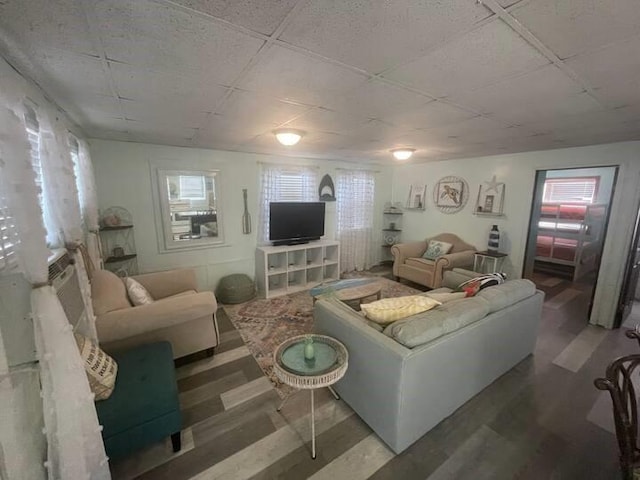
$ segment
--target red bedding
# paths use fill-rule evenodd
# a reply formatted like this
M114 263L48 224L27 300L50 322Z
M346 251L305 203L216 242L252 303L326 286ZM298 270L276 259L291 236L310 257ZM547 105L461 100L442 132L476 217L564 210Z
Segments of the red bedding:
M587 205L543 204L541 210L541 218L552 218L578 220L584 220L586 213Z
M578 241L577 240L562 238L556 238L549 236L538 235L536 245L536 256L573 262L575 259ZM552 245L553 247L553 255L552 252Z

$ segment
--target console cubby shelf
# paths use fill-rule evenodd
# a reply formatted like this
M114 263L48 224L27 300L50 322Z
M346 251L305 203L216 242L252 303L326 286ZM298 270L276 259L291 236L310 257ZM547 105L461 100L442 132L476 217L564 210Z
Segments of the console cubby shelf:
M340 257L339 242L327 240L319 240L307 244L284 246L264 246L256 248L256 281L259 292L264 298L268 298L310 289L325 282L339 279L340 274L339 261Z

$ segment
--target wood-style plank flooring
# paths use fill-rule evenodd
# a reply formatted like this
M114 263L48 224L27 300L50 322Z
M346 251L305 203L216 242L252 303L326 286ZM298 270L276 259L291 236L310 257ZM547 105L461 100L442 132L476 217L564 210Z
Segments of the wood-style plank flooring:
M265 377L222 309L217 312L222 341L214 356L178 368L180 399L184 416L183 451L172 455L169 440L111 466L114 478L172 479L371 479L531 479L617 479L617 449L612 429L609 398L593 386L593 379L603 374L607 364L615 357L639 351L637 344L623 336L623 330L609 331L587 325L585 317L588 299L583 291L564 293L576 287L566 280L556 281L539 274L535 281L547 294L535 355L524 360L442 422L400 455L394 455L343 401L335 401L326 388L316 393L317 460L310 459L309 392L296 393L280 413L275 412L280 399Z

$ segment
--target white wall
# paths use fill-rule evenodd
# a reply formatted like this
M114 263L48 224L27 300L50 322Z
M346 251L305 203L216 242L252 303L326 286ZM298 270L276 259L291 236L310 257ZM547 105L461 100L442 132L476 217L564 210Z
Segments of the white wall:
M284 158L263 155L190 148L98 140L90 140L90 149L96 175L99 206L101 210L111 206L122 206L133 214L139 270L143 272L165 270L182 266L195 267L202 288L214 289L220 278L231 273L245 273L253 278L257 240L258 202L260 162L271 163L314 165L318 167L318 181L327 172L336 183L337 168L364 168L360 165L334 161ZM219 169L221 173L220 199L225 242L223 246L194 250L166 253L159 253L153 206L150 162L176 168ZM382 212L384 203L391 198L391 167L370 166L376 171L375 233L374 247L379 254L381 241ZM249 208L252 219L252 234L243 236L241 220L243 211L242 188L247 188ZM325 238L333 239L335 235L335 202L327 202L326 210Z
M634 215L629 213L637 211L640 180L640 142L624 142L613 144L455 160L423 164L399 166L394 170L393 189L393 200L405 202L410 183L426 182L428 186L427 209L423 212L407 211L404 216L403 237L405 241L417 240L443 232L452 232L481 249L486 249L488 234L492 224L497 224L501 232L501 250L509 254L504 270L513 277L520 277L522 271L536 170L541 169L619 165L620 169L615 190L607 239L605 243L601 268L595 296L591 322L606 326L613 325L615 309L620 290L626 257L629 246ZM439 178L450 175L462 176L469 184L470 190L469 202L460 213L447 215L439 212L433 204L432 191ZM472 214L480 183L491 179L493 175L506 184L504 217L498 218L479 217Z

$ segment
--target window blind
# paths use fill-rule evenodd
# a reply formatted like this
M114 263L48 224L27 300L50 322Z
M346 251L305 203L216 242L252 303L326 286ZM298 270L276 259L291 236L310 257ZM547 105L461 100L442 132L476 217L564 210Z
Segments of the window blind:
M589 204L594 203L596 197L598 182L598 177L580 177L578 178L546 179L544 186L543 202L548 203L570 203Z
M305 174L301 172L282 172L278 180L279 184L279 196L278 201L301 201L306 200L305 195L305 177L304 179Z
M180 176L180 199L197 200L203 200L206 198L205 183L204 176Z
M0 272L6 272L14 270L17 265L17 247L19 239L14 220L7 206L7 200L4 192L0 192Z

